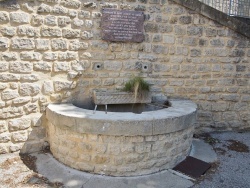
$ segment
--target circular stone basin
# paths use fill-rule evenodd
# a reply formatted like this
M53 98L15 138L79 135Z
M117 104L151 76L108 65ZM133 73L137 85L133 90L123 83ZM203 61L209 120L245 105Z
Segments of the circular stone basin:
M46 111L46 115L48 122L48 135L52 154L61 162L73 168L92 173L109 175L114 176L132 176L148 174L171 168L186 157L189 153L191 146L197 108L196 104L187 100L171 100L171 107L158 110L142 112L141 114L137 114L130 112L109 112L106 114L102 111L97 111L93 114L93 110L82 109L71 104L50 104Z

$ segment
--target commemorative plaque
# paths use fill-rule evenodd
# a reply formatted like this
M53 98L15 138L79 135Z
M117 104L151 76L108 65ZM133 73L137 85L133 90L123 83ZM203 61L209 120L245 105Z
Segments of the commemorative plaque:
M102 38L103 40L112 41L135 42L143 42L144 38L143 30L144 16L143 12L141 11L115 10L117 9L103 9L102 14L101 24L102 34Z

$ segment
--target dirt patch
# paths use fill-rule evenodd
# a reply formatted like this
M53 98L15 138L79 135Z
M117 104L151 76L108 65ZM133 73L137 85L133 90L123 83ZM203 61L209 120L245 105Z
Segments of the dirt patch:
M226 152L227 151L221 148L214 148L214 149L216 152L217 153L221 155L225 155Z
M23 162L29 169L35 171L33 172L37 172L36 165L36 160L37 158L33 156L26 154L20 154L20 157Z
M239 152L243 152L248 153L249 151L249 147L243 143L239 141L235 140L226 140L231 143L229 144L231 145L227 146L228 149L234 151Z
M219 140L215 138L214 138L208 133L204 133L200 134L194 134L193 138L194 137L195 138L202 139L207 143L213 146L217 143L219 143Z
M4 162L0 164L0 168L5 169L3 170L7 170L10 169L12 164L15 163L16 163L21 159L18 157L13 157L15 158L11 158L4 161Z

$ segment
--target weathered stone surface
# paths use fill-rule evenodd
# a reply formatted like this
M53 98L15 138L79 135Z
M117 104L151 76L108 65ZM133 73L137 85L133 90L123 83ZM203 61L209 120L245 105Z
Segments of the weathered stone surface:
M43 58L46 60L52 61L57 60L58 56L58 53L56 52L46 52L43 54Z
M37 50L49 50L50 48L50 40L46 39L36 39L35 41L35 45Z
M67 40L63 39L53 39L51 42L51 46L53 50L67 50L68 49L68 45Z
M0 14L0 22L1 24L9 22L10 19L9 16L8 12L1 11Z
M78 58L78 53L76 52L60 52L58 56L58 59L61 60L74 60Z
M56 26L57 24L57 17L53 15L49 15L45 17L44 21L45 25L52 26Z
M88 43L82 42L77 41L79 40L72 40L74 41L70 41L69 48L71 50L76 51L80 50L84 50L88 49Z
M10 62L10 72L17 73L31 73L33 69L33 64L28 62Z
M65 7L77 9L81 6L81 2L80 2L77 0L62 0L61 3L61 5L65 6Z
M0 54L1 60L11 61L12 60L16 60L17 58L17 53L11 52L2 52L1 56Z
M17 24L26 24L30 22L30 15L26 13L22 12L11 12L10 15L10 21Z
M5 74L0 74L0 81L5 82L11 82L20 80L20 76L19 75L11 74L7 74L9 73Z
M12 139L16 142L25 142L28 138L28 136L27 131L20 131L18 132L13 132L12 135Z
M37 8L37 13L50 13L52 9L52 7L43 3Z
M11 140L11 136L10 133L1 133L0 136L0 143L5 143Z
M25 103L30 102L31 98L30 100L30 97L19 97L17 98L12 100L12 103L16 105L17 104L24 104Z
M51 71L52 69L52 64L50 62L46 62L42 61L44 62L38 62L34 63L34 70L39 71Z
M8 122L8 126L10 131L15 131L28 129L31 125L31 120L28 118L21 118L19 119L11 120Z
M71 64L72 69L76 71L82 71L89 67L90 65L89 61L88 60L84 60L80 61L74 60L76 61L72 61Z
M9 68L9 63L7 62L1 62L0 60L0 72L3 72L8 70Z
M80 36L80 30L67 29L63 29L62 32L62 36L66 38L79 38Z
M20 50L30 50L35 48L35 44L34 39L20 38L14 38L16 39L12 39L11 42L11 46L13 49Z
M41 89L39 85L35 84L25 83L21 84L20 83L20 87L19 91L20 95L25 96L34 96L38 94L39 94Z
M5 27L1 28L0 32L1 32L3 36L10 36L11 37L16 35L16 28L14 27Z
M22 82L31 82L38 81L40 77L36 74L31 74L27 75L22 75L20 79Z
M31 22L31 24L35 26L39 26L43 24L44 23L44 19L43 16L39 15L32 15Z
M76 87L76 83L74 82L70 82L64 81L66 82L60 81L54 81L54 85L55 91L58 91L56 92L61 91L68 90L72 89Z
M18 26L17 30L17 34L21 36L35 37L39 37L40 35L40 30L36 28L28 26Z
M62 35L62 30L60 28L54 27L42 27L41 30L41 35L45 37L61 37Z
M76 27L82 27L84 25L84 21L80 19L77 18L73 19L73 20L72 24Z
M83 31L81 34L81 38L86 40L89 39L93 38L93 33L88 31Z
M31 61L36 60L40 60L42 56L41 55L40 53L36 52L21 52L20 55L20 59L23 60L27 60Z
M9 39L7 38L0 38L0 49L7 49L9 46Z
M54 65L54 71L57 72L66 72L70 70L70 66L69 66L68 62L55 62Z
M19 97L18 91L16 90L4 90L1 95L3 101L4 100L8 100Z
M85 18L90 18L91 15L89 11L86 11L82 10L78 12L78 17L82 19Z
M68 9L62 6L56 5L55 5L52 10L52 11L54 14L63 15L67 15L68 11Z
M7 130L6 121L0 121L0 133L6 132Z
M54 93L54 86L52 81L45 81L43 84L43 92L46 96L47 95Z
M71 21L70 17L65 16L62 16L58 17L58 26L62 26L61 27L69 25L71 22Z

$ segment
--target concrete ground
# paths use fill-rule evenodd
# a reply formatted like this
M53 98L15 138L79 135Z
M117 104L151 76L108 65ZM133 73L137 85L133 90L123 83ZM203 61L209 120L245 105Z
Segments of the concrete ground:
M238 187L242 188L246 187L250 187L250 157L249 153L250 143L250 132L239 133L235 132L225 132L221 133L215 133L208 135L199 136L199 139L194 139L191 154L189 155L207 162L213 163L212 168L202 177L195 181L187 179L182 174L176 175L170 170L168 170L149 175L134 177L111 177L91 174L78 171L65 166L54 159L51 154L42 152L20 157L18 153L0 155L0 188L17 188L15 187L26 188L34 187L41 188L49 187L72 188L157 188L184 188L191 187L195 188L214 187ZM205 143L204 140L210 144Z

